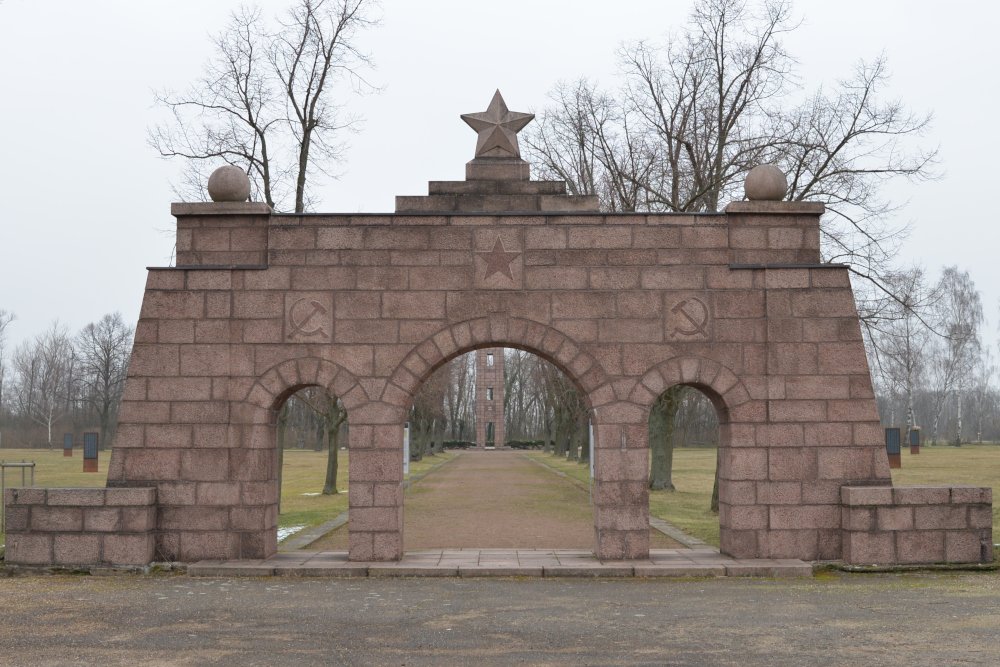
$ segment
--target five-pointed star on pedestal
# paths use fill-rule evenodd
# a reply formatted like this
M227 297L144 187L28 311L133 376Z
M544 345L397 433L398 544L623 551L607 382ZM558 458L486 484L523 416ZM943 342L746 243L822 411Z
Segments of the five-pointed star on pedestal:
M483 279L485 280L496 273L500 273L506 276L513 282L514 278L510 265L522 253L507 252L504 247L501 238L497 237L496 241L492 250L488 252L478 252L476 253L486 261L486 271Z
M535 117L531 114L509 111L498 89L485 112L462 114L460 118L478 133L478 137L475 157L521 157L516 134ZM497 150L502 154L497 154Z

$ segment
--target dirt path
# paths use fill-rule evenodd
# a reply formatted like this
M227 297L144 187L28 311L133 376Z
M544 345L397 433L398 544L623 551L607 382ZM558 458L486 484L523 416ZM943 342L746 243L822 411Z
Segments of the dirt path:
M593 512L587 492L566 478L557 475L514 451L467 451L411 487L406 494L404 513L404 547L406 551L436 548L593 548ZM347 546L347 531L340 529L310 546L310 550L344 550ZM651 534L653 548L677 548L682 546L654 530Z

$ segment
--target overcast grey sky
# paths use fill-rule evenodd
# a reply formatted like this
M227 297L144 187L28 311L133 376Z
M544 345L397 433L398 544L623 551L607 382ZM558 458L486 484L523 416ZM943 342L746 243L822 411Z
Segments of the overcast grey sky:
M211 49L209 35L221 29L236 0L7 0L0 2L0 199L0 307L18 314L10 333L13 343L37 334L57 317L74 331L105 313L119 309L129 321L137 317L148 265L167 265L172 247L171 186L180 165L160 160L146 144L146 131L159 115L152 105L152 89L182 88L197 77ZM374 78L384 92L357 100L352 107L367 119L361 133L352 138L343 177L317 188L321 211L391 211L395 194L425 194L427 180L461 179L476 137L457 115L483 109L498 86L513 110L534 112L545 106L547 93L557 81L585 75L610 83L616 70L615 50L622 41L658 37L685 21L689 0L510 0L500 3L465 0L383 0L383 23L363 40L379 66ZM940 146L944 180L892 189L892 197L908 203L898 218L914 227L901 259L937 270L945 263L968 268L983 294L990 340L995 339L1000 281L997 221L992 199L1000 141L993 127L1000 97L998 82L1000 5L988 1L798 0L794 10L804 23L784 41L799 62L800 79L807 89L848 75L856 60L886 53L893 76L891 93L917 112L934 111L935 121L927 143ZM272 14L288 5L284 0L258 3Z

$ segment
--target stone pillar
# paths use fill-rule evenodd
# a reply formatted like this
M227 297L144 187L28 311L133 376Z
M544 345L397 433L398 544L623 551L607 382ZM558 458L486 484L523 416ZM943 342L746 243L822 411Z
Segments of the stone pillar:
M282 313L280 295L248 291L266 277L268 232L271 210L266 204L247 202L249 182L239 170L227 166L216 171L208 184L213 203L174 203L170 210L177 220L177 266L149 270L109 467L108 487L155 487L157 503L156 546L158 559L188 561L203 559L264 558L276 552L277 476L273 426L266 408L245 405L242 401L257 372L252 345ZM221 190L218 174L236 177Z
M716 317L763 318L763 344L744 345L742 379L755 399L729 412L730 423L724 427L719 462L720 492L720 544L722 552L735 557L833 559L841 557L841 487L848 484L867 485L888 482L888 472L870 374L846 266L819 263L819 221L824 209L823 204L777 201L785 193L783 184L767 197L751 195L752 171L746 182L749 201L731 203L726 209L730 243L730 273L746 275L745 282L763 290L758 298L716 304Z
M355 418L351 425L349 484L349 559L356 561L386 561L399 560L403 553L403 443L402 409L372 402L351 413Z
M607 424L595 424L595 443L594 456L595 476L592 493L595 515L595 553L600 560L647 559L649 552L648 488L648 424L611 423Z

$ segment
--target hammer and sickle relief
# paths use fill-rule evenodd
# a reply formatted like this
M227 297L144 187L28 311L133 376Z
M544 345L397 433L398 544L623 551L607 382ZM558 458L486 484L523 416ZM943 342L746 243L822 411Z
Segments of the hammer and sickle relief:
M327 338L331 335L324 326L324 317L329 312L326 306L314 299L308 298L301 298L294 303L289 310L288 321L291 328L290 336L317 337Z
M710 310L702 299L692 296L686 296L678 300L669 310L669 324L670 334L679 338L709 338L710 316Z
M685 326L681 325L675 326L675 331L680 334L686 336L701 335L708 336L707 327L709 318L707 306L699 299L692 297L683 300L672 308L671 312L681 317L682 321L686 321L689 325Z

